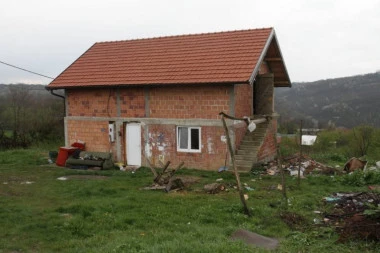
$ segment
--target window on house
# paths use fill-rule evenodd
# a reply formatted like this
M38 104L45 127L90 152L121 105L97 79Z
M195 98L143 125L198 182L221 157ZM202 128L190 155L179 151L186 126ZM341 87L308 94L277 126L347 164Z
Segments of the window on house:
M183 152L201 152L201 128L199 127L186 127L178 126L177 129L177 150Z

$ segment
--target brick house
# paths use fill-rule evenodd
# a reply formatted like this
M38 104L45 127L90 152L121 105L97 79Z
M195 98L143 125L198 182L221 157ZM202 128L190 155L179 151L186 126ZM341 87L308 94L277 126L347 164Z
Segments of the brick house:
M92 151L112 151L115 160L130 165L147 165L146 157L155 165L169 160L174 167L183 161L186 167L214 170L225 164L227 148L225 141L225 134L219 114L221 112L237 117L260 115L270 115L274 113L273 98L273 87L291 87L290 81L273 28L246 30L142 39L96 43L91 47L47 86L47 90L65 89L66 114L64 124L66 145L79 140L86 142L86 149ZM249 133L244 122L228 120L238 164L241 170L249 170L254 163L273 159L275 154L273 133L275 135L276 121L274 117L268 122L259 124L256 131Z

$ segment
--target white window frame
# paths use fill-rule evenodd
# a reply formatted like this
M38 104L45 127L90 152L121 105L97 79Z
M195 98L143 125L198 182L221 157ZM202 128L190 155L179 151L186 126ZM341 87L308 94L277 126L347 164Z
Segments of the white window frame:
M202 148L201 139L201 127L187 126L177 126L176 128L177 146L177 151L180 152L199 153L201 153L201 146ZM188 148L186 149L180 148L180 141L179 128L187 128L188 130ZM199 132L199 141L198 139L199 145L199 149L191 149L191 134L190 134L192 129L197 129Z

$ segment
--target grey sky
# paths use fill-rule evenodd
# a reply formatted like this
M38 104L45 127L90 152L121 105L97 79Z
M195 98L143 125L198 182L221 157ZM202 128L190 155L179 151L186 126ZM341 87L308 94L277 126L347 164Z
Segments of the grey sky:
M0 4L0 60L15 65L55 78L95 42L174 35L270 27L274 27L276 32L289 74L292 81L308 81L369 73L380 70L380 0L233 0L87 0L2 0ZM0 83L48 83L52 80L31 74L0 64Z

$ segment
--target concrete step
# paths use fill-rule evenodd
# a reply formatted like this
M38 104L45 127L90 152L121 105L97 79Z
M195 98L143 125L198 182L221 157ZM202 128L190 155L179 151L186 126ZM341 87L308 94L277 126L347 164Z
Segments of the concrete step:
M244 150L255 150L255 149L257 150L260 146L259 144L251 145L253 144L241 144L239 147L239 149Z
M236 155L257 155L258 149L258 147L253 147L255 148L247 149L240 149L236 151Z
M262 137L259 141L259 139L253 140L247 140L243 139L241 143L241 145L249 145L253 146L260 145L262 141L263 138Z
M252 160L256 159L257 153L253 153L255 154L249 154L235 155L235 160L239 160L240 162L240 160L249 161L254 161Z
M239 172L246 173L251 171L251 167L253 166L244 167L246 166L237 166L238 173Z
M235 160L237 166L249 167L253 167L251 166L256 162L258 161L253 161L257 159L255 159L253 160Z

